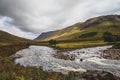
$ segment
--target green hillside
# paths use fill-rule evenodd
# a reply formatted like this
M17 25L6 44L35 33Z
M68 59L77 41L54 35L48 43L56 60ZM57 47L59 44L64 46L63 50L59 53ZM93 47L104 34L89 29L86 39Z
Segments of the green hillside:
M44 36L44 38L39 38L44 35L41 35L37 38L37 40L46 41L51 40L49 39L64 40L84 40L88 41L93 40L102 40L103 38L103 33L105 32L109 32L113 34L114 35L120 35L120 15L110 15L106 16L102 16L93 18L86 21L82 23L78 23L74 25L61 30L55 31L52 34L46 37ZM48 34L46 33L45 33L43 34ZM50 34L50 32L48 33ZM59 34L60 33L62 34Z
M56 39L63 36L72 34L78 32L79 32L79 25L83 24L81 23L77 23L77 24L70 26L60 30L47 32L43 33L34 40L38 40L47 41L51 39Z
M113 34L114 35L120 35L120 23L118 22L104 22L98 25L83 29L79 29L81 30L74 32L76 33L71 34L67 34L63 36L61 36L58 38L55 39L60 40L72 40L70 39L75 40L73 39L77 40L75 39L80 40L91 40L102 39L104 31L105 32L109 32ZM95 35L93 35L89 36L89 34L91 33L95 33ZM84 36L87 35L88 35L88 36Z
M21 38L8 33L0 30L0 45L7 45L13 43L18 43L27 41L27 39Z

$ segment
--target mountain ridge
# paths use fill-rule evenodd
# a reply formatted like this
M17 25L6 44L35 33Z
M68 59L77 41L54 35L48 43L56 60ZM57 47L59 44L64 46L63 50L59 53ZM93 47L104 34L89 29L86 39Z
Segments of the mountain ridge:
M51 39L62 40L71 40L76 39L78 40L83 39L84 41L85 37L84 39L79 37L83 34L85 34L93 32L99 33L97 34L100 35L94 38L101 38L102 36L103 35L100 33L106 32L110 32L116 35L117 34L119 34L120 35L119 31L120 29L120 15L104 15L106 16L102 16L91 18L89 19L84 22L80 22L73 25L60 30L52 31L44 33L43 33L34 40L47 41ZM100 30L102 31L97 31L97 29ZM89 37L88 41L90 39Z

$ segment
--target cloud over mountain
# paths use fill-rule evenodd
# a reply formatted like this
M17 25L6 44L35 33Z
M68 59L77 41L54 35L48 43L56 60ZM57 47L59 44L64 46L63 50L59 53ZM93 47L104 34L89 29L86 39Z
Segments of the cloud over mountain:
M73 24L77 22L83 21L89 18L101 15L116 14L120 14L120 0L0 0L0 29L4 30L22 37L29 38L34 38L34 37L42 32L46 31L59 29Z

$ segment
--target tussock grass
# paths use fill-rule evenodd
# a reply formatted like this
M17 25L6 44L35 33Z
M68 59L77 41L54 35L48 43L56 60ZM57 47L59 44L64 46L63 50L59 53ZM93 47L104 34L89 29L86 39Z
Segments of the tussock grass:
M71 42L59 43L55 46L58 48L63 49L74 49L85 48L89 47L100 46L108 44L107 43L103 41L82 41L80 42Z

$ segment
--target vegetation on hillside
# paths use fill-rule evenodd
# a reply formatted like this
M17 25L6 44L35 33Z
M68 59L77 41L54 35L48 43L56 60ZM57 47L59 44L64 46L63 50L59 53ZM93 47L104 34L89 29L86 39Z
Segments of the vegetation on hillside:
M120 40L120 35L113 35L112 33L108 32L104 32L103 37L104 41L107 42L119 42Z
M7 45L12 43L16 43L14 44L19 43L28 41L30 40L26 39L13 35L6 32L0 30L0 44L3 45Z
M120 19L119 15L110 15L106 16L102 16L90 19L82 23L78 23L72 26L68 27L64 29L55 31L52 35L51 33L51 36L43 37L45 38L41 40L44 41L44 40L48 41L52 39L54 39L58 41L59 40L82 40L86 41L93 40L103 40L103 36L104 32L109 32L113 34L114 35L119 35L120 33ZM70 30L67 31L67 29L69 29L70 27ZM39 40L39 39L40 38L36 39ZM43 33L46 34L48 33Z
M102 41L98 41L100 40L96 41L81 41L67 42L59 42L56 46L57 49L76 49L85 48L98 46L109 45L109 43Z
M120 49L120 43L116 43L113 47L115 49Z
M49 42L50 45L52 46L56 46L57 42L56 40L51 39Z
M93 37L96 35L97 35L98 32L91 32L89 33L82 34L81 36L78 37L80 38Z

